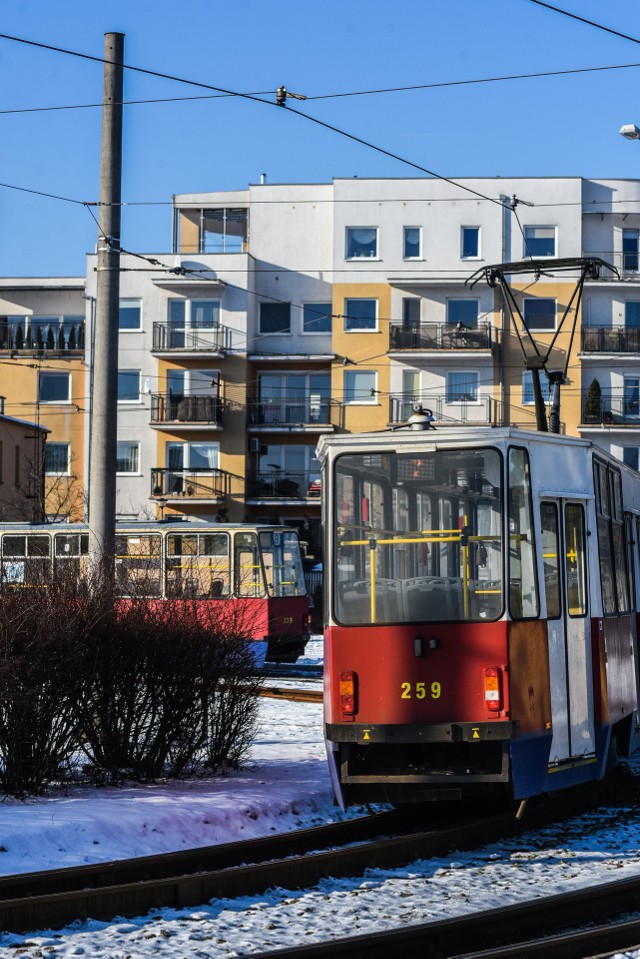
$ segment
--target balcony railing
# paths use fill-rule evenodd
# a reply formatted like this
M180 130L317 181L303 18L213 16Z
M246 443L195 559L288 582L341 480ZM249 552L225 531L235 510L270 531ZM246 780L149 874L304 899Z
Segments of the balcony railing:
M84 351L85 341L85 323L83 319L76 322L65 321L58 323L55 318L50 322L30 322L26 316L24 321L6 323L0 317L0 351L19 352L77 353Z
M247 497L259 499L314 501L320 502L320 481L318 471L292 471L284 469L273 469L255 473L247 478Z
M629 274L640 273L640 251L636 252L630 251L618 251L614 252L610 251L600 252L583 252L583 256L588 257L598 257L616 268L619 273ZM599 278L601 280L611 280L613 275L604 269Z
M338 401L329 398L311 395L297 399L266 399L260 400L250 399L248 403L249 424L257 426L316 427L338 426L340 421L341 405Z
M487 350L492 348L492 328L490 323L484 323L475 327L454 326L444 323L424 323L414 327L391 323L390 328L390 351L409 350L475 350L482 349Z
M395 394L390 397L389 423L393 425L405 423L413 412L414 404L420 403L423 408L431 410L434 418L434 425L440 424L449 426L474 424L483 425L497 425L497 406L492 397L483 396L475 400L465 398L455 399L451 396L430 394L422 396L411 394Z
M625 397L621 394L614 395L610 394L603 394L599 397L583 397L582 406L582 425L608 426L617 425L632 426L640 428L640 396Z
M640 353L640 328L624 327L583 327L581 331L581 348L582 352L606 353Z
M163 468L157 468L151 470L151 496L155 498L180 499L185 498L213 500L224 498L228 493L230 488L230 474L217 468L173 469Z
M433 415L433 425L437 427L474 426L511 426L529 430L537 430L535 409L532 405L523 407L511 403L507 404L488 396L482 396L476 401L466 399L454 400L446 395L433 395L395 394L390 397L390 410L389 419L390 425L398 425L406 422L413 411L414 404L419 402L424 409L430 409ZM566 425L563 420L560 425L560 432L565 433Z
M198 424L213 424L218 426L222 425L222 403L219 397L204 395L172 394L151 394L151 424L173 423Z
M227 348L229 331L227 327L219 325L212 328L194 328L178 327L167 322L153 322L152 352L167 352L224 353Z

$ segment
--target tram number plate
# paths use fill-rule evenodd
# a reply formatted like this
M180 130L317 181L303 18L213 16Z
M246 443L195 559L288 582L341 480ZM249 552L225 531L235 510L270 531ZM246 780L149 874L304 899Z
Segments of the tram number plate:
M430 685L424 682L419 682L413 683L404 681L401 685L401 699L424 699L428 698L435 699L439 699L441 695L441 686L440 682L434 681Z

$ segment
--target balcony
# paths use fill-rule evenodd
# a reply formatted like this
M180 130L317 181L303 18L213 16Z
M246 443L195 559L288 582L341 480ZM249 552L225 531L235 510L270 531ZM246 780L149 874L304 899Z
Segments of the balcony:
M212 429L218 429L222 427L222 415L223 403L219 397L206 395L191 395L183 393L175 394L151 394L151 426L157 426L170 425L172 429L179 427L204 427Z
M50 322L40 321L30 321L29 316L17 321L13 316L8 323L5 318L0 318L0 350L18 354L35 352L60 355L83 354L85 344L85 323L81 317L76 321L63 320L61 323L56 316Z
M490 425L498 425L498 404L490 396L483 396L475 400L467 399L453 400L444 395L429 394L424 396L400 394L390 395L389 425L405 424L413 412L414 404L418 403L432 412L434 425L449 426Z
M390 328L390 351L463 350L492 350L492 327L490 323L481 324L476 327L453 326L445 323L425 323L415 327L391 323Z
M615 268L619 273L624 275L631 280L633 274L637 274L640 281L640 252L636 252L632 251L627 251L583 252L584 257L598 257ZM615 278L614 275L605 272L596 280L590 279L588 283L596 283L604 281L610 281Z
M294 501L295 503L320 504L320 495L321 491L318 471L294 471L273 468L267 472L258 472L247 477L247 499L254 501Z
M624 397L622 393L612 394L603 394L599 397L583 397L581 422L583 426L603 426L610 427L614 426L634 427L640 429L640 397L636 395Z
M166 322L153 322L152 339L152 352L156 354L179 354L183 356L190 354L198 356L205 354L212 356L222 357L227 350L230 333L228 328L221 325L209 328L178 327Z
M342 411L342 404L330 398L314 395L293 399L265 399L261 400L249 399L248 404L248 416L249 428L265 432L281 430L322 431L333 429L340 425L340 419Z
M220 502L230 491L230 474L217 468L179 469L157 468L151 470L151 498L156 499L160 498L172 501L189 499L193 501Z
M581 351L593 353L640 353L640 328L626 327L619 326L615 327L583 327L581 331Z

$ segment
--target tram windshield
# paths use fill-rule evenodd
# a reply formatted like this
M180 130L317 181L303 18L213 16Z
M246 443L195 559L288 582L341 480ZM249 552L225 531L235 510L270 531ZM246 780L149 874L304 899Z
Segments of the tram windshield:
M381 624L403 622L481 621L497 619L503 610L502 550L502 475L500 454L494 449L473 450L440 450L403 453L344 454L335 460L333 603L335 619L345 625Z
M271 531L260 531L259 538L260 548L263 561L269 596L276 597L305 595L306 589L300 547L297 535L294 531Z

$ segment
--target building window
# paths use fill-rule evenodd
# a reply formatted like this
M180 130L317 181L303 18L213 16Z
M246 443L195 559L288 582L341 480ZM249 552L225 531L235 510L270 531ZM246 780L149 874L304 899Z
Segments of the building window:
M637 417L640 416L640 377L636 376L624 376L624 412L625 416Z
M345 299L344 304L345 315L344 318L344 330L349 332L360 331L375 331L377 328L377 309L378 303L377 299L361 299Z
M447 373L446 390L446 403L471 402L478 402L479 373L472 371L450 371Z
M480 227L461 227L461 258L480 258Z
M139 331L142 327L142 303L140 299L121 299L119 303L119 330L124 331Z
M625 304L625 329L640 329L640 302L636 301L627 301Z
M44 470L46 475L69 475L70 471L70 445L66 443L45 442L45 451Z
M404 227L403 236L403 259L421 259L421 227Z
M553 226L549 227L539 226L524 226L524 256L536 258L541 257L554 257L556 254L556 228Z
M377 375L375 371L345 370L343 384L344 404L363 404L376 403L376 377Z
M529 331L554 331L556 327L556 300L553 298L524 298L523 303L523 316L525 325Z
M188 469L193 471L202 470L217 469L219 465L219 459L220 443L197 442L187 443L167 443L166 451L167 457L167 467L171 470L184 470Z
M525 371L522 375L522 405L534 405L534 400L533 383L531 371ZM544 371L541 371L540 379L543 401L548 405L551 401L551 386Z
M417 297L404 297L402 300L402 323L404 327L415 329L420 326L421 299Z
M284 424L325 423L330 422L331 377L330 373L304 373L261 373L258 377L259 411L259 422L266 424Z
M247 240L247 210L243 208L222 208L202 211L201 244L201 252L208 253L241 253L246 250Z
M622 249L623 271L637 272L639 268L639 255L640 251L639 242L639 231L636 229L623 229L622 234Z
M38 379L38 401L42 403L66 403L70 401L70 396L71 374L62 372L40 372Z
M302 333L330 333L332 329L332 304L319 302L317 303L307 303L303 305Z
M117 441L116 464L116 469L117 473L130 473L137 474L139 471L139 443L131 441Z
M140 399L140 370L118 370L118 402L138 402Z
M376 227L346 227L346 259L374 258L378 256L378 231Z
M291 332L290 309L290 303L272 302L274 303L260 303L260 319L259 330L260 334L287 334Z
M639 470L639 455L640 451L638 447L634 446L635 447L623 447L623 462L628 466L636 470Z
M448 325L458 328L476 328L478 324L479 306L479 302L477 299L459 298L461 299L453 298L447 300L447 321Z

